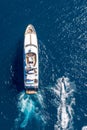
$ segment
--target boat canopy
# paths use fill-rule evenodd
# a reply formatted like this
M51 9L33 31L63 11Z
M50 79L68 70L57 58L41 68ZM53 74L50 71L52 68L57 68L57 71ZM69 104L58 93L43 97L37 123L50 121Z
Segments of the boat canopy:
M26 66L29 67L34 67L36 63L36 54L32 52L30 52L26 54Z

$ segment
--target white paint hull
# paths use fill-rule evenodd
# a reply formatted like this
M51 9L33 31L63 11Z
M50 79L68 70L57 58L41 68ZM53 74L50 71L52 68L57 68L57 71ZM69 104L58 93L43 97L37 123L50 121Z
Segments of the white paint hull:
M30 26L27 26L25 33L24 44L24 86L26 90L26 93L29 94L33 94L37 92L38 91L39 81L39 73L38 58L38 44L36 32L33 26L32 25L28 25Z

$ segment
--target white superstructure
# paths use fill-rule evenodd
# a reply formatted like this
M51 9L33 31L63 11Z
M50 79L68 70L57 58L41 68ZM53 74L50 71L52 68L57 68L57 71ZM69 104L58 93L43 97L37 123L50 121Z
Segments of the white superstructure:
M33 26L34 25L29 24L31 25L28 25L25 32L24 45L24 86L26 90L26 93L29 94L33 94L37 92L39 83L39 73L38 58L38 44L36 32Z

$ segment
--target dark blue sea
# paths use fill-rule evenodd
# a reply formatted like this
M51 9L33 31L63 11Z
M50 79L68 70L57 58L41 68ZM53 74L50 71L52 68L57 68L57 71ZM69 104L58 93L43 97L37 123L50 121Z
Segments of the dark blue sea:
M87 130L87 68L87 0L4 0L0 2L0 130ZM24 90L23 79L23 55L24 33L26 28L28 24L32 24L35 28L37 33L39 48L39 78L40 76L39 90L36 95L26 95ZM65 85L64 83L65 89L63 94L62 90L62 76L64 79Z

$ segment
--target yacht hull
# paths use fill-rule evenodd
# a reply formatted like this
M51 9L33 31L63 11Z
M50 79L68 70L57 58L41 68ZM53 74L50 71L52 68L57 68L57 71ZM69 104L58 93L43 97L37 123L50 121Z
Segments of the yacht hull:
M39 73L38 58L38 44L36 32L33 26L34 25L28 25L25 31L24 44L24 87L26 91L26 94L33 94L37 93L39 84Z

